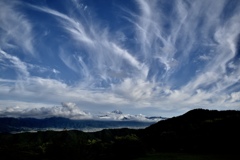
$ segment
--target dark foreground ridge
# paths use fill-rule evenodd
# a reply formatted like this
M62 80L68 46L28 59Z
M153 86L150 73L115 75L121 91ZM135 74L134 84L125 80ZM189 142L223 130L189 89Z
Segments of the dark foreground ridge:
M240 158L239 148L240 140L240 133L239 129L240 123L240 111L212 111L200 109L196 109L188 112L183 115L158 122L145 129L133 130L135 129L108 129L91 133L87 133L75 130L58 132L50 131L41 131L34 133L24 133L18 134L0 133L0 159L46 159L44 160L53 159L139 159L163 159L167 160L172 159L193 159L194 156L198 155L198 160L205 159L219 159L217 160L227 159Z

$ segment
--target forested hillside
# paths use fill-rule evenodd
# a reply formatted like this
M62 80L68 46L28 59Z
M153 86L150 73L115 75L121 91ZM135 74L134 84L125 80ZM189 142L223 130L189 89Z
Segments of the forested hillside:
M164 159L168 160L170 156L178 155L179 160L179 155L199 155L208 156L208 159L232 159L234 157L240 158L239 148L237 147L240 143L240 133L239 129L240 123L240 111L213 111L198 109L190 111L183 115L158 122L145 129L140 129L136 130L132 129L107 129L100 131L91 133L87 133L75 130L58 132L54 131L41 131L34 133L28 133L14 134L4 133L0 134L0 158L3 159L138 159L158 159L164 155L168 155Z

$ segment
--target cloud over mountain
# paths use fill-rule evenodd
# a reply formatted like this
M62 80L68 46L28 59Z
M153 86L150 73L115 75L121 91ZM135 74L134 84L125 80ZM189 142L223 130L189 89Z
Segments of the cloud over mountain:
M6 116L13 117L26 117L39 118L58 117L63 117L73 119L91 119L93 118L91 114L83 111L76 105L76 104L68 102L70 103L62 103L61 106L48 107L34 108L30 109L28 108L23 110L19 107L9 107L5 109L0 111L0 115L3 116L8 115Z
M126 114L119 110L115 110L111 112L101 112L93 113L82 111L79 106L78 106L74 103L69 102L65 103L62 102L60 106L49 107L29 108L23 109L19 106L15 107L8 107L0 110L0 117L6 117L27 118L37 118L41 119L55 117L60 117L72 119L77 120L83 120L114 121L134 121L151 122L155 122L164 119L163 117L148 117L144 115L140 114L136 115Z

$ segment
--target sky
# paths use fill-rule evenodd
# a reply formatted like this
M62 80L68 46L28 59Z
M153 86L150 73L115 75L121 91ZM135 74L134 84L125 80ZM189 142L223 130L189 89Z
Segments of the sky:
M67 117L77 115L87 116L91 113L105 112L120 109L123 113L170 117L179 115L196 108L201 108L213 110L240 110L240 0L116 0L0 0L0 116L36 116L40 117L49 114L55 116L59 115Z

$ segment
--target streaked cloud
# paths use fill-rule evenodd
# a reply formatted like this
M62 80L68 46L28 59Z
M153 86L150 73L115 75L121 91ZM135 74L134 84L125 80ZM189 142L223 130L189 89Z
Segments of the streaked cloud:
M117 10L108 16L95 13L101 9L86 1L80 1L62 2L54 7L50 2L37 3L23 2L19 0L10 2L6 1L1 1L2 8L0 16L1 29L0 48L0 72L4 74L0 75L0 95L2 102L0 107L13 107L14 101L18 102L41 103L53 106L62 102L73 102L82 109L96 110L107 109L113 107L130 111L150 113L149 108L156 110L160 114L167 111L173 115L195 108L224 109L239 109L240 71L239 47L240 23L240 3L235 0L219 0L218 2L205 0L187 1L141 0L131 1L129 6L123 6L118 2L114 5L110 4L104 13L110 12L112 7ZM67 116L71 116L71 111L67 109ZM39 35L37 42L35 35ZM62 7L61 3L68 4ZM39 16L39 21L34 19Z
M2 49L11 49L22 50L22 53L31 55L35 55L36 53L34 49L34 40L33 27L31 23L28 19L26 15L23 13L21 11L18 7L22 3L18 1L8 1L4 0L0 2L1 9L0 14L0 28L1 38L0 40Z
M18 76L23 77L28 77L29 75L29 71L28 73L27 67L24 62L21 61L18 57L14 56L11 55L7 53L0 49L0 59L1 65L7 68L11 68L15 70L17 70Z

